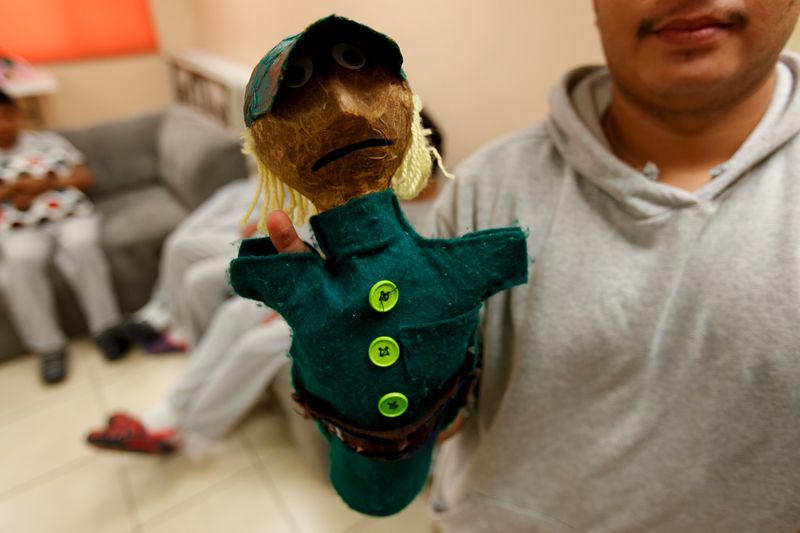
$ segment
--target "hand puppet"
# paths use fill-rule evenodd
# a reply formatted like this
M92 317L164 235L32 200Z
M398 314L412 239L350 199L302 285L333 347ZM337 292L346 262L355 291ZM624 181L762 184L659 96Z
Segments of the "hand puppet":
M278 254L269 237L244 240L229 272L231 284L239 295L258 300L280 312L294 331L290 354L295 395L304 412L315 418L330 444L330 476L334 487L347 504L361 513L382 516L399 512L417 496L427 478L437 434L458 415L480 367L476 339L479 309L486 297L527 281L526 235L518 228L491 229L454 239L426 239L417 234L402 215L397 198L413 198L425 185L438 154L429 146L420 120L421 102L409 90L398 45L387 37L349 19L331 16L280 42L256 65L247 88L245 104L246 150L255 155L264 194L262 221L269 208L285 208L298 224L311 213L310 223L320 252Z

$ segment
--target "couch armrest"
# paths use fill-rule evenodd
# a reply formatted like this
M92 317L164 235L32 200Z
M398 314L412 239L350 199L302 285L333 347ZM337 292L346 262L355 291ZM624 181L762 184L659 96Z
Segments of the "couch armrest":
M210 119L185 106L173 105L166 112L158 135L159 169L161 177L185 207L193 210L223 184L247 176L246 158L241 152L239 137L225 130Z

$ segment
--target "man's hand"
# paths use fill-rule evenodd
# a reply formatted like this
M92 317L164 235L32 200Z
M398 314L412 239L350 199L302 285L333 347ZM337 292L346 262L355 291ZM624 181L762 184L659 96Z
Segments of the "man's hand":
M310 251L303 241L299 237L287 214L282 211L272 211L267 218L267 227L269 235L273 244L279 253L301 253Z

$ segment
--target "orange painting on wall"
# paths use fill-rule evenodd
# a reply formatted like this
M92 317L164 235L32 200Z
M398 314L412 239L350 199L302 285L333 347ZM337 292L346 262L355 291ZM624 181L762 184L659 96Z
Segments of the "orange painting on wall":
M158 49L148 0L24 0L0 0L0 53L21 57L33 63L51 62L153 52Z

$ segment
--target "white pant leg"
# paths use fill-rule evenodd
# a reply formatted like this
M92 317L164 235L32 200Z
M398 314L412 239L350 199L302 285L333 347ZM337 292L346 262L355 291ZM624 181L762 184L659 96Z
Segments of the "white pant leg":
M167 286L174 282L174 277L179 284L183 271L179 264L172 265L176 260L174 256L179 243L186 237L201 233L196 231L208 223L203 204L180 223L168 236L164 243L159 263L159 276L148 303L144 307L161 307L166 308L167 296Z
M164 251L166 258L163 269L160 274L163 279L163 295L165 299L165 304L173 325L182 330L190 330L191 326L182 295L184 288L184 280L187 270L195 263L213 257L222 255L229 257L235 253L238 236L232 232L202 232L188 234L183 231L174 236L170 236Z
M188 235L192 233L188 222L191 218L191 214L187 219L183 220L167 237L163 245L159 261L159 274L149 300L136 314L139 320L148 321L154 328L163 329L170 325L171 320L167 306L167 302L169 298L167 287L181 282L185 266L183 267L175 262L176 248L184 234Z
M58 349L65 345L66 339L58 324L53 292L46 274L46 269L54 243L51 235L43 228L26 228L6 232L0 238L0 247L5 265L5 286L9 311L16 328L27 348L40 353Z
M225 302L212 319L208 330L190 355L188 365L170 390L167 399L171 409L182 415L190 411L200 393L223 360L228 351L244 333L254 328L273 311L262 306L258 306L254 301L246 300L236 297Z
M92 334L97 334L110 327L117 325L122 321L113 287L107 260L100 246L100 221L98 216L93 215L65 219L52 225L57 237L57 264L71 285L80 303Z
M231 248L231 253L206 259L193 264L188 268L183 281L183 290L178 296L180 300L175 303L176 323L181 325L190 342L195 345L206 330L214 314L226 300L233 295L227 279L227 269L230 262L235 256L235 250Z
M287 355L291 342L290 328L282 318L276 317L269 322L247 329L227 351L220 354L221 360L202 388L198 390L180 428L189 443L193 437L199 437L201 442L212 442L220 439L252 408L274 377L288 361Z
M322 477L327 477L329 469L329 446L328 442L319 429L316 422L313 418L306 418L300 414L301 410L293 398L293 389L291 373L291 360L288 358L275 377L271 386L273 397L278 403L287 423L292 443L304 458L306 463L313 466Z
M243 191L248 191L251 198L256 188L246 180L238 180L223 187L186 217L169 236L164 244L159 267L159 277L148 304L138 313L139 319L148 320L155 319L153 325L159 328L166 327L170 321L168 303L179 291L186 268L194 262L228 251L225 245L235 243L240 237L241 226L238 222L238 212L243 215L249 204L243 196ZM195 241L191 246L186 246L185 241L204 236L210 237L209 247L205 249L202 242ZM221 238L222 245L217 244ZM235 245L229 248L236 249Z

